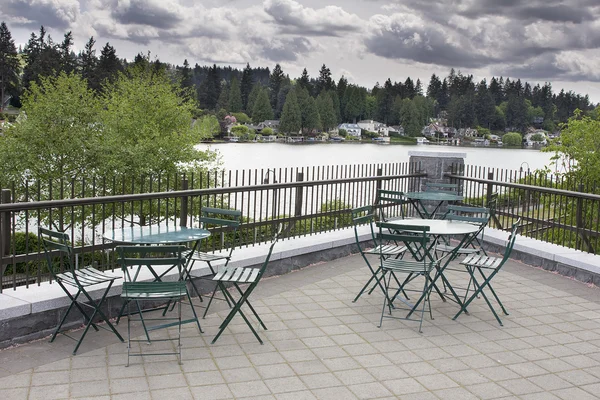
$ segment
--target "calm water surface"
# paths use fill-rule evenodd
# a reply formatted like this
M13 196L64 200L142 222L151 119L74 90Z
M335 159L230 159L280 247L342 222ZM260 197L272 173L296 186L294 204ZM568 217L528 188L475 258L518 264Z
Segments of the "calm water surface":
M421 145L397 145L334 143L300 144L266 143L221 143L217 144L199 144L197 148L217 150L221 155L221 159L225 168L229 170L263 168L300 167L326 165L338 165L374 163L402 162L409 161L409 151L444 152L466 153L465 164L498 168L516 169L528 167L532 170L549 165L552 154L530 149L511 149L480 147L464 147Z

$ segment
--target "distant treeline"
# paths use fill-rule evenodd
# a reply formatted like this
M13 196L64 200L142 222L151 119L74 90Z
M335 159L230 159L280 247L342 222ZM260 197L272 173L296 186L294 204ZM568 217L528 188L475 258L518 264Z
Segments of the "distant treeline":
M102 91L104 81L111 80L131 64L145 64L148 68L163 69L184 88L195 91L199 107L205 112L245 113L252 118L263 90L269 101L270 111L265 109L264 101L260 100L260 113L254 120L267 116L279 119L283 113L287 96L293 87L296 92L296 101L309 101L301 90L327 110L317 109L317 113L331 113L328 103L332 104L334 116L321 117L307 126L302 122L302 129L323 129L342 122L352 122L362 119L374 119L392 125L403 125L410 135L416 136L432 116L444 115L449 125L458 128L481 126L493 130L523 130L532 124L551 131L555 129L578 109L590 113L594 108L588 97L569 91L554 92L551 83L532 85L519 79L497 77L476 82L473 77L452 69L446 77L432 75L426 87L420 80L390 78L369 88L351 84L344 76L336 82L332 79L330 69L324 64L316 77L309 76L305 68L300 77L290 78L277 63L273 69L247 66L242 69L228 67L191 65L185 59L181 66L165 63L150 54L139 53L132 61L119 58L116 49L108 43L104 44L97 55L95 38L91 37L86 44L84 50L76 54L72 51L73 41L72 32L67 32L60 43L53 40L42 26L38 33L32 32L29 40L23 48L16 49L6 23L0 24L0 70L2 95L11 95L12 106L20 107L20 95L42 76L56 75L62 71L81 74L87 81L91 90ZM301 111L309 103L298 103Z

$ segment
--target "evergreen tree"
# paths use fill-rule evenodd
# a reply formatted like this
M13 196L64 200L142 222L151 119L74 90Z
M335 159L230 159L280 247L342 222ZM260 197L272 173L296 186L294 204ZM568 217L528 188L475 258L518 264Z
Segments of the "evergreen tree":
M312 90L310 82L310 78L309 76L306 68L304 68L302 74L299 79L298 79L296 84L298 87L306 89L309 93L313 91Z
M12 36L5 23L3 21L0 25L0 112L3 111L4 101L5 95L18 96L19 80L20 65L16 48Z
M187 59L185 59L180 73L181 79L181 84L182 88L192 88L194 85L193 73L190 67Z
M378 118L386 125L391 119L391 112L394 99L393 94L393 86L391 81L388 77L384 85L384 88L377 93L377 98Z
M82 77L87 80L89 88L97 88L96 72L98 61L94 47L96 41L92 35L88 41L85 46L84 50L80 53L79 58L79 64Z
M302 124L302 117L295 90L290 90L287 95L281 116L279 128L280 132L288 134L297 134L301 130Z
M201 83L200 88L200 102L202 107L211 110L215 110L221 93L221 85L219 75L216 64L213 64L213 67L209 68L205 80Z
M247 105L248 114L251 118L252 116L252 112L258 95L263 88L263 86L259 83L255 83L257 84L254 84L250 93L249 93Z
M227 114L229 103L229 89L226 84L223 84L223 85L220 90L219 99L218 97L217 103L215 107L215 111L219 112L224 109Z
M340 123L342 120L341 111L340 100L338 96L338 92L335 90L330 92L330 96L332 100L334 111L336 117L335 121L336 125Z
M429 97L435 100L437 100L439 94L442 89L442 83L440 79L435 75L437 74L432 74L427 90L427 97Z
M502 104L502 90L498 80L494 77L493 76L490 82L488 90L490 94L494 100L496 106L500 105L501 102Z
M40 83L40 78L48 76L55 76L60 71L61 65L61 55L58 46L53 42L51 37L46 38L46 31L43 25L40 29L39 37L32 33L29 41L25 47L24 54L27 62L23 72L23 87L28 89L32 82Z
M346 102L345 111L345 121L356 123L357 118L362 114L361 103L360 92L357 86L349 85L345 92L345 104Z
M334 90L334 83L331 77L331 72L329 68L328 69L324 63L320 70L318 79L317 80L317 84L315 89L316 95L320 94L323 91Z
M73 44L73 40L72 31L68 31L64 36L63 42L59 45L60 63L60 70L65 72L70 73L74 71L76 67L76 60L72 52L71 48Z
M377 101L376 97L371 95L367 95L365 103L365 119L369 119L371 120L376 119L377 105Z
M281 115L287 96L287 95L292 88L293 87L289 84L286 84L282 85L279 91L277 98L277 104L274 113L275 118L278 119Z
M306 97L306 101L301 109L303 131L307 133L307 134L311 134L314 129L318 129L321 127L320 122L320 118L315 99L310 95Z
M407 77L405 82L403 86L404 90L404 95L401 97L405 98L409 98L412 99L415 97L416 93L415 86L413 80L409 77Z
M420 80L421 79L417 79L415 86L415 95L418 96L423 96L423 89L422 84Z
M285 78L285 76L279 64L276 65L271 74L269 78L270 100L272 108L275 108L277 104L277 98L280 89Z
M121 63L117 57L115 48L113 47L107 42L105 46L102 48L98 63L96 75L98 84L100 89L105 82L112 82L116 76L122 69Z
M406 98L402 100L402 105L400 115L400 121L406 135L412 137L416 137L421 136L422 127L420 126L418 112L415 105L412 100Z
M330 92L321 92L317 98L317 108L320 119L322 129L326 132L335 127L336 125L336 116L332 99L331 100Z
M242 102L241 91L239 83L235 75L230 82L229 97L229 102L228 111L232 113L242 112Z
M492 123L495 117L495 103L493 98L487 87L485 79L480 82L477 88L476 100L475 103L475 112L477 121L480 126L490 129Z
M342 122L344 116L346 103L345 102L346 96L345 98L345 93L348 86L348 82L346 78L342 75L339 80L337 86L337 95L339 102L339 110L335 110L338 115L338 122ZM332 96L332 98L334 101L334 107L335 105L335 101Z
M266 120L273 120L273 112L269 98L269 96L266 89L262 89L258 94L255 102L253 107L252 118L254 123L257 124Z
M252 109L247 107L248 103L248 99L251 91L252 91L254 83L253 76L253 72L248 62L242 73L241 85L240 85L242 104L242 109L248 111Z
M449 95L449 91L448 84L446 79L444 79L440 90L436 99L440 110L447 110L450 99Z

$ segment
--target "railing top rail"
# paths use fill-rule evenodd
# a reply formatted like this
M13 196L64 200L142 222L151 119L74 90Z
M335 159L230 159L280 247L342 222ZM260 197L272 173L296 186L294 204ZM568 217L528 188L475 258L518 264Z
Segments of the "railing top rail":
M352 178L304 181L255 185L197 189L174 191L145 193L122 195L54 200L10 203L0 204L0 212L10 212L63 207L136 201L206 195L215 195L236 192L246 192L311 186L357 182L376 181L409 178L417 178L427 176L427 174L422 172L415 172L415 173L396 175L386 175Z
M470 181L484 184L488 184L519 189L528 190L550 194L575 197L590 200L600 201L600 195L554 188L516 183L478 178L449 173L445 175L450 178Z

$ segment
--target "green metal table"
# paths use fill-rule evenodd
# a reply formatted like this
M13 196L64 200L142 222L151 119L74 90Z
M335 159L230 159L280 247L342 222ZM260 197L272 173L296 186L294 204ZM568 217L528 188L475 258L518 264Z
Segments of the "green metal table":
M438 210L444 202L459 201L463 201L463 196L447 191L432 191L430 192L407 192L404 194L415 208L420 217L428 219L434 218ZM438 202L433 212L429 213L424 205L424 201Z
M194 243L191 251L186 261L185 270L179 279L185 279L189 277L188 268L192 255L199 245L200 241L212 235L208 230L200 228L192 228L180 226L173 224L156 224L158 225L139 226L139 225L121 228L108 231L103 234L104 238L113 242L123 244L146 245L174 245L179 244ZM148 269L156 281L160 281L172 269L168 268L160 274L148 265ZM141 268L138 268L132 280L136 281L141 269ZM124 311L126 304L125 302L119 314L119 320ZM168 305L164 309L166 313ZM199 330L202 331L198 323Z
M139 226L139 225L106 231L103 235L106 239L117 243L141 245L170 245L177 244L194 243L192 250L189 255L186 265L186 271L189 264L191 256L198 246L201 240L210 236L211 234L208 230L200 228L192 228L180 226L173 224L159 224L157 225ZM159 276L152 268L150 270L156 280L160 280L168 271L165 272Z
M400 220L390 221L393 224L404 225L429 226L429 234L437 238L444 236L461 236L460 243L454 248L454 252L461 247L469 239L470 235L476 234L479 229L478 225L460 221L445 220L410 218ZM444 302L446 298L436 286L436 281L440 278L451 292L455 302L462 308L463 304L456 292L449 281L444 274L444 271L452 259L452 256L447 256L446 261L437 271L431 283ZM415 259L422 261L423 257L419 249L408 248ZM408 316L413 312L424 299L424 294L414 305ZM431 246L435 246L436 241L432 241ZM392 301L395 299L398 293L393 296Z

